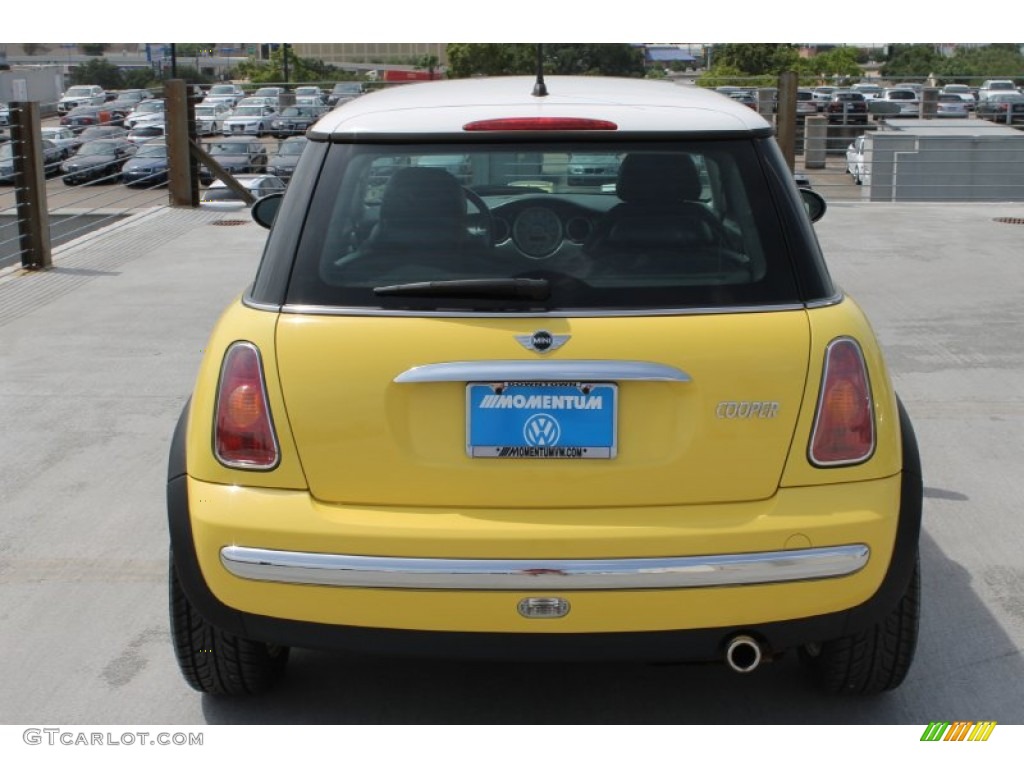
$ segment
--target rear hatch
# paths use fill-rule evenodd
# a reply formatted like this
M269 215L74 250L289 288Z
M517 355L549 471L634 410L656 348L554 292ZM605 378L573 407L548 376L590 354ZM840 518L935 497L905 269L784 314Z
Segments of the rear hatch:
M591 507L694 504L762 499L776 492L793 436L807 375L809 332L804 310L653 317L507 318L281 315L277 335L277 359L288 418L312 494L322 501L343 504L494 508ZM483 419L469 385L475 382L497 385L500 394L512 381L494 381L483 364L499 361L506 371L521 361L545 367L531 370L529 385L575 361L598 362L598 377L569 384L601 397L611 429L613 445L606 458L532 458L471 456L479 437L469 419ZM616 374L622 361L659 364L681 373L677 380L638 380ZM454 380L400 381L403 373L450 362L469 363ZM567 340L559 349L542 353L526 348L516 337L528 339L539 329ZM557 423L572 400L535 401ZM523 431L513 425L510 438L520 439Z

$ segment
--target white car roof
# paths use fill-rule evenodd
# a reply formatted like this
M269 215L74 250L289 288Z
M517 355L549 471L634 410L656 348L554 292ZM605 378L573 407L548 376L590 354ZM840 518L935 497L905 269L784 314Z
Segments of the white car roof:
M347 103L328 114L314 126L312 136L360 134L464 134L463 127L469 122L500 118L567 117L612 121L620 131L668 132L743 132L771 130L769 125L759 114L733 99L707 89L668 82L621 78L546 76L547 96L533 97L534 77L476 78L402 85L376 91Z

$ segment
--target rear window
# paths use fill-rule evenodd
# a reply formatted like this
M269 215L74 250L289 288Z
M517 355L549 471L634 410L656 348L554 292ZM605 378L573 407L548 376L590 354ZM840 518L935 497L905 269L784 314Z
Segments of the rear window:
M777 212L754 143L740 140L721 141L562 144L331 145L312 198L285 300L288 304L404 310L552 311L562 309L636 309L790 303L798 299Z

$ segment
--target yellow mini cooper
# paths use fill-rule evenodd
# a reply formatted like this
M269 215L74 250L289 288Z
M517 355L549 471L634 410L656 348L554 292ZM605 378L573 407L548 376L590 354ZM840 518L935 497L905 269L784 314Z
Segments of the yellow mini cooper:
M820 195L797 187L767 122L746 106L714 92L662 82L603 78L507 78L420 83L369 94L332 111L315 125L287 192L255 203L252 216L271 229L255 279L213 329L191 398L174 433L168 476L171 624L176 655L186 682L202 692L237 695L266 689L284 674L290 646L482 659L715 661L743 674L788 651L796 652L825 691L867 694L896 688L911 666L918 632L921 475L915 439L867 319L830 279L811 224L825 209Z

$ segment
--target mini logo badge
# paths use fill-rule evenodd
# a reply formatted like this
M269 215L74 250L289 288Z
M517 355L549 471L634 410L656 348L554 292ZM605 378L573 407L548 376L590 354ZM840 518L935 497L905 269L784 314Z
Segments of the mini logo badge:
M569 340L570 335L556 335L544 330L539 330L530 336L520 335L515 337L516 341L525 348L542 354L559 349L562 346Z

